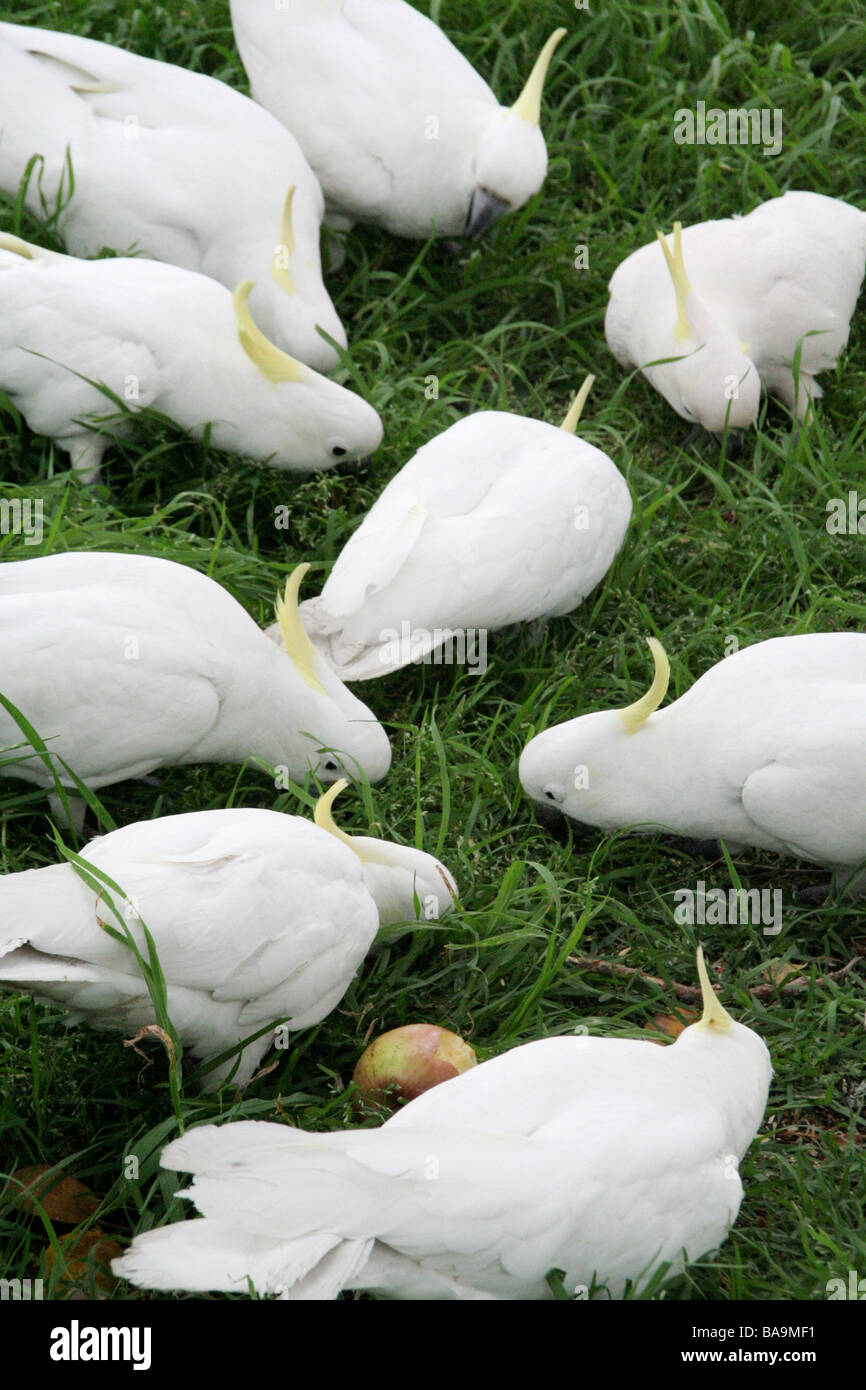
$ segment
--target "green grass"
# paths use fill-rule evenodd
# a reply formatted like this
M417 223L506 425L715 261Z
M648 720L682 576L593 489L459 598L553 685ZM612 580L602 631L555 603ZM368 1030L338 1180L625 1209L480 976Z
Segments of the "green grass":
M475 0L433 3L433 13L505 100L513 100L544 37L560 21L570 29L551 69L544 118L551 164L543 193L456 259L441 245L418 246L357 229L332 292L349 334L356 383L383 414L386 438L364 480L327 476L297 481L203 449L155 421L107 456L108 491L87 492L69 478L65 460L0 401L2 496L40 495L49 521L42 547L0 536L2 559L27 558L57 548L140 550L195 565L221 582L263 623L288 565L309 558L325 569L380 489L422 443L474 408L503 407L558 423L586 370L598 378L580 432L610 454L629 479L636 510L624 549L608 578L576 614L551 622L536 646L523 627L492 635L486 676L455 668L413 667L361 692L393 734L394 767L373 795L374 822L345 794L343 823L437 851L460 882L463 910L436 927L401 936L374 952L334 1015L275 1056L279 1066L244 1095L180 1096L185 1124L213 1116L283 1117L316 1129L350 1124L349 1077L367 1036L412 1020L436 1021L470 1038L480 1056L583 1025L611 1036L643 1036L655 1013L670 1013L674 995L640 980L613 981L570 964L574 952L621 960L667 982L694 983L694 933L673 923L673 891L680 886L728 883L725 861L693 861L680 849L626 836L562 845L543 833L517 783L516 758L532 732L580 712L634 699L649 679L644 634L657 632L671 654L673 697L722 656L728 636L746 644L783 633L862 628L866 615L863 539L825 533L826 500L864 486L866 340L861 313L812 435L793 442L785 412L771 404L739 463L722 462L711 446L686 447L688 428L640 378L625 380L602 339L605 287L616 264L659 226L740 212L784 189L800 187L866 204L866 113L860 0L818 0L808 7L697 0L573 5L521 0L494 9ZM694 1267L666 1292L682 1299L823 1299L827 1279L865 1271L863 1001L866 937L860 906L796 907L791 891L822 879L809 866L748 852L735 861L744 885L784 887L784 931L775 939L741 927L701 929L705 950L721 971L724 1004L768 1042L776 1073L765 1124L742 1166L746 1195L737 1225L717 1260ZM116 1036L64 1028L61 1012L9 995L0 997L0 1153L4 1172L36 1161L64 1165L103 1199L91 1224L121 1238L181 1214L172 1177L158 1170L158 1148L176 1132L165 1053L158 1042L140 1043L148 1062ZM128 0L0 6L0 17L73 30L212 73L246 90L223 2L200 0L184 8ZM253 766L165 769L158 790L132 782L101 795L115 822L232 804L304 809ZM754 149L679 148L671 138L674 109L703 99L714 105L782 107L785 149L772 161ZM42 799L20 783L3 783L0 870L14 873L58 858ZM5 1277L37 1277L52 1230L12 1206L0 1196L0 1266ZM804 962L815 977L860 957L844 980L796 994L751 997L773 960ZM0 226L49 245L58 244L8 199L0 202ZM274 529L275 507L290 505L290 531ZM573 269L575 245L589 246L589 270ZM139 1157L139 1181L124 1178L124 1157ZM440 377L439 400L424 398L427 375ZM121 1284L112 1297L142 1297Z

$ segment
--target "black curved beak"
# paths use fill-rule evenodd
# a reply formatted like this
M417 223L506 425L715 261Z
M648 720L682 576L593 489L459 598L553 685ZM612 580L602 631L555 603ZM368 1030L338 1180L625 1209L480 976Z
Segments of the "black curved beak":
M567 818L557 805L549 801L534 801L533 806L537 820L546 829L552 832L567 825Z
M511 207L509 203L484 189L477 186L472 195L464 227L464 235L471 239L479 237L501 216Z
M713 438L720 447L724 444L724 456L727 460L736 461L742 458L745 452L745 434L742 430L728 431L727 436L713 434Z
M548 801L534 801L533 805L537 819L545 831L561 844L567 843L570 837L574 847L587 845L597 840L601 832L597 828L570 818L554 804Z
M339 464L331 471L342 477L349 477L366 476L370 468L370 457L357 460L348 460Z

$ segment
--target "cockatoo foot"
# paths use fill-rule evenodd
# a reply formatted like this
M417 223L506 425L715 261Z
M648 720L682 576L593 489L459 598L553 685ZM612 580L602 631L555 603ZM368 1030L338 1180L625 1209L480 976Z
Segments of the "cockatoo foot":
M705 432L703 428L700 424L694 423L683 441L682 449L686 450L697 447L705 436Z
M746 449L746 439L744 431L732 431L727 436L725 443L725 457L731 460L738 460L744 456Z
M848 901L866 894L866 871L861 869L857 870L842 869L835 871L831 880L827 883L795 888L793 896L797 905L818 906L844 900Z
M808 438L814 419L813 415L809 414L805 420L797 421L791 435L791 446L795 451L800 442L801 438Z

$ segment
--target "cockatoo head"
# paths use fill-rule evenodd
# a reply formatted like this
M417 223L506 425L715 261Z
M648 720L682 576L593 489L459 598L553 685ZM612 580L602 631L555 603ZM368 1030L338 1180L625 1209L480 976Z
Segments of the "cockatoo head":
M274 644L274 658L270 667L280 670L280 663L285 662L295 727L300 729L307 768L321 781L329 783L341 778L353 779L362 775L372 782L380 780L390 768L391 750L387 735L369 708L353 695L315 649L302 625L298 609L299 587L310 565L302 564L294 569L287 582L284 596L277 598L276 612L281 644ZM292 758L275 758L292 766Z
M692 1070L703 1093L726 1109L738 1158L744 1152L761 1123L772 1076L772 1065L767 1046L754 1031L732 1019L720 1003L710 983L701 946L697 949L697 967L702 996L703 1011L701 1019L681 1032L671 1048L671 1060ZM737 1176L735 1167L730 1176Z
M500 216L521 206L541 188L547 171L547 150L540 126L541 102L544 84L554 50L567 31L561 27L551 35L538 57L526 85L516 103L509 109L497 107L483 131L475 151L473 172L474 186L466 216L465 234L470 237L480 236Z
M266 335L316 371L328 374L337 367L339 360L337 352L318 332L320 327L344 349L347 345L346 334L335 308L321 280L321 267L317 251L311 261L304 257L297 244L293 219L296 185L291 185L285 200L278 240L271 259L270 275L259 280L252 293L252 308L258 324ZM303 205L301 212L306 215L306 243L318 247L319 225L324 207L322 199L321 210Z
M754 425L759 410L761 383L756 367L748 356L748 345L742 343L725 327L715 322L688 280L683 257L681 223L675 223L673 253L661 232L658 237L674 288L676 311L671 323L672 341L670 357L679 359L652 369L651 380L682 418L699 424L713 434L720 435L726 430L743 429Z
M248 302L253 283L246 280L235 291L234 304L239 342L256 372L253 378L246 377L250 392L241 442L235 437L232 447L264 460L273 468L302 471L321 471L368 457L380 444L383 432L380 416L366 401L273 346L253 321ZM211 435L219 446L218 420Z
M602 711L584 715L536 735L526 746L519 761L520 784L542 812L558 812L579 823L609 830L636 823L636 764L634 744L666 694L670 668L664 649L654 637L649 640L655 663L654 679L647 693L626 709ZM657 770L658 789L663 800L665 763L661 761Z
M381 926L408 920L435 920L453 909L458 893L457 886L447 869L434 857L420 850L371 837L349 836L335 824L332 814L333 802L348 783L340 779L319 799L314 812L315 823L347 844L361 858L365 883L378 908Z

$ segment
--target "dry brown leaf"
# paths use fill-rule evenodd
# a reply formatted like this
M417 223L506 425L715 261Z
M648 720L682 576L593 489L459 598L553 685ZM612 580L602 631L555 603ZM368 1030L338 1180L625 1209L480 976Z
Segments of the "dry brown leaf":
M97 1288L107 1293L113 1289L115 1278L110 1269L110 1261L123 1253L120 1243L115 1239L106 1235L97 1227L73 1239L69 1235L60 1242L62 1253L62 1267L56 1287L58 1295L69 1296L76 1284L88 1279L88 1264L92 1254L94 1269L94 1282ZM44 1263L48 1274L52 1271L58 1258L53 1245L44 1250Z
M671 1015L661 1014L654 1015L650 1023L644 1025L647 1030L657 1029L674 1039L690 1024L699 1017L697 1010L683 1009L679 1017Z
M73 1176L55 1171L50 1164L38 1164L19 1168L13 1175L13 1179L22 1184L26 1191L18 1190L17 1196L13 1196L14 1205L26 1211L35 1213L37 1201L51 1220L62 1224L77 1225L90 1217L98 1209L99 1201L86 1186Z
M770 961L763 972L763 977L772 984L779 985L790 977L798 977L809 969L808 965L785 961Z

